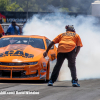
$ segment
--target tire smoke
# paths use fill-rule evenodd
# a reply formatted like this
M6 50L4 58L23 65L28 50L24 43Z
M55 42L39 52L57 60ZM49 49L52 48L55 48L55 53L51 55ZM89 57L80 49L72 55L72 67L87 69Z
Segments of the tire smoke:
M52 40L59 34L65 32L65 25L74 25L76 32L77 33L78 33L81 38L83 45L83 46L80 51L76 59L76 61L77 75L79 80L90 79L100 78L100 44L100 26L97 24L98 20L98 19L91 16L81 16L81 15L76 17L67 15L65 14L57 13L59 14L50 14L43 17L42 17L39 15L37 15L33 16L31 20L27 22L23 29L24 34L22 35L38 35L45 36L50 39ZM59 74L58 80L71 80L71 77L69 69L67 65L67 60L65 60Z

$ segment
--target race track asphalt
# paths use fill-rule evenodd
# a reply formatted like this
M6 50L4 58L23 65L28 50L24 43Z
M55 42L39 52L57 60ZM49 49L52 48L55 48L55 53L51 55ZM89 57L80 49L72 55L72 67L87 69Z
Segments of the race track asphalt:
M79 81L79 82L81 86L82 87L72 87L71 82L69 81L59 81L55 82L53 87L51 86L47 86L47 83L30 81L19 81L21 82L13 81L1 81L0 84L0 100L100 100L100 79L93 79L89 80L83 80ZM33 94L36 93L38 94ZM29 92L26 92L27 91Z

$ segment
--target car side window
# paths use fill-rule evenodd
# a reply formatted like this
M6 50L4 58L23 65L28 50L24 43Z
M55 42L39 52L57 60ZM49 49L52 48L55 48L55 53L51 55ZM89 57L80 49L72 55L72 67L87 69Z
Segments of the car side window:
M51 42L50 40L46 39L46 40L47 48ZM53 49L54 49L54 45L50 48Z
M31 46L36 48L45 49L44 43L43 39L35 38L30 38L29 42L29 46L30 44Z

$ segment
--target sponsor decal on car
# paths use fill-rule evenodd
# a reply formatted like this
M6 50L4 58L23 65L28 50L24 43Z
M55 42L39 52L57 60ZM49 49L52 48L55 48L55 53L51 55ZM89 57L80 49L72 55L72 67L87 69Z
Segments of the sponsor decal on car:
M24 51L16 50L10 50L12 51L7 51L3 53L0 53L0 57L11 56L21 56L25 58L33 58L35 56L32 54L22 52Z
M47 71L45 69L41 69L40 72L42 73Z
M55 60L56 59L56 55L55 54L51 54L51 61Z
M49 59L48 55L47 57L46 55L45 60L48 61Z
M44 68L45 66L46 68L46 63L45 62L42 63Z
M28 45L21 44L23 45L19 44L15 45L17 44L13 45L10 45L8 49L8 51L17 50L23 51L27 46ZM11 40L9 41L13 41L15 40Z
M46 75L41 75L40 73L40 79L45 79L46 77Z
M20 62L18 63L23 62L21 60L17 59L13 59L12 62Z
M30 72L36 72L36 70L32 71Z

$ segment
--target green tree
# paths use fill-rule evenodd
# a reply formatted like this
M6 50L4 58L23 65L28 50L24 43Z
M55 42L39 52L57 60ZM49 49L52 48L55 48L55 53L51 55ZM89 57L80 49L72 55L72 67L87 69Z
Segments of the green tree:
M0 11L6 11L6 8L10 0L0 0Z
M70 12L86 12L90 9L91 5L92 2L96 0L94 0L0 0L0 11L26 11L28 10L30 12L46 12L53 11L53 7L52 10L48 9L50 5L52 8L53 6L58 9L60 9L61 12L67 12L65 11ZM28 1L28 7L27 5L27 1Z
M16 11L19 7L18 3L17 5L16 2L13 3L11 3L7 6L6 7L6 11Z
M10 1L12 0L0 0L0 11L25 11L15 2Z

